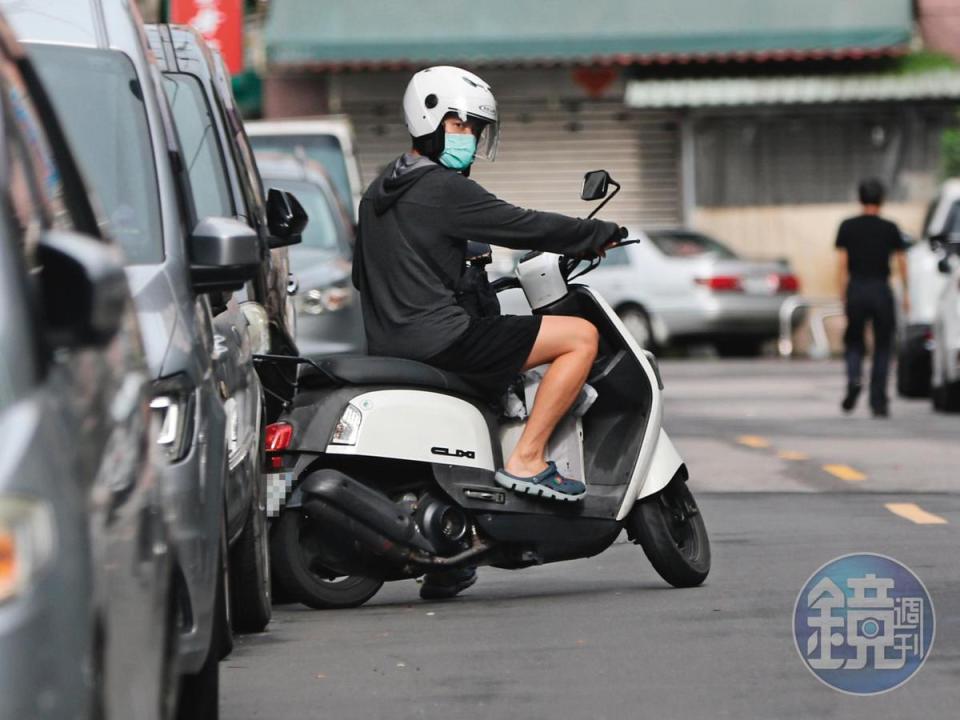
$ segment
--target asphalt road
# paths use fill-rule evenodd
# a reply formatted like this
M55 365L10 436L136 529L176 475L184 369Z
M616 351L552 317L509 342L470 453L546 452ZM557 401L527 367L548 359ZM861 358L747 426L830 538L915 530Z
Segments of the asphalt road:
M597 558L510 572L483 568L478 584L453 602L420 602L413 580L389 585L362 609L319 613L296 605L277 607L268 633L239 638L234 653L222 665L222 717L230 719L275 718L493 718L665 718L956 718L960 669L960 416L934 416L927 403L894 401L890 420L874 420L864 408L851 417L839 417L840 368L837 364L675 362L663 364L667 395L666 426L691 468L691 479L711 535L714 568L703 588L672 590L652 570L639 548L623 540ZM909 682L884 696L846 696L821 684L805 667L795 648L791 630L793 604L801 587L816 569L837 555L866 551L892 556L908 565L926 585L936 607L936 640L928 662Z

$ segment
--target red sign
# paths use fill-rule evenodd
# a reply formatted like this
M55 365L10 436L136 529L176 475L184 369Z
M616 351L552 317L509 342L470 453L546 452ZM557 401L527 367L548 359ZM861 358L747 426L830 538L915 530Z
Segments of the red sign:
M170 18L172 23L190 25L201 33L210 46L220 51L230 72L235 74L241 71L243 67L243 0L172 0L171 5Z

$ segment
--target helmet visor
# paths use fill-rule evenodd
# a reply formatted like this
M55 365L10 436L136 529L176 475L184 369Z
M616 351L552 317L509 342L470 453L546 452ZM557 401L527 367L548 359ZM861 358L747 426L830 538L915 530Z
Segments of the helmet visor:
M482 158L491 161L495 160L499 142L499 124L495 121L491 121L477 116L469 115L473 119L482 121L482 126L477 137L477 149L475 155L476 158Z

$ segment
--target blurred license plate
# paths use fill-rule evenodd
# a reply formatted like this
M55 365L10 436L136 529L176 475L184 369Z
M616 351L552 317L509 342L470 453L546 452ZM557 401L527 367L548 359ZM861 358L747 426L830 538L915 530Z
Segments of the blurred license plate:
M748 276L742 279L743 287L745 292L752 294L773 294L776 290L776 284L775 277L766 275L760 276Z

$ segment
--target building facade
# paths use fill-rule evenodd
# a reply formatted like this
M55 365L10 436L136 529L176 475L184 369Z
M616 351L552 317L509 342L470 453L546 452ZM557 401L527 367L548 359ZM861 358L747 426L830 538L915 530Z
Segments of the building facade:
M265 36L264 114L268 117L344 112L354 120L362 169L368 180L410 144L401 117L401 95L412 71L434 64L457 64L477 72L493 86L501 107L501 147L496 163L477 162L473 177L499 196L518 205L581 215L587 210L577 196L583 172L604 166L624 187L608 215L631 228L686 225L711 233L749 256L790 259L810 296L835 294L832 245L837 224L856 209L856 183L864 176L878 176L890 187L889 213L914 235L940 175L940 134L953 123L960 94L960 72L949 62L918 55L918 17L912 0L837 1L749 0L733 3L687 0L658 4L603 0L592 3L489 0L483 4L418 0L380 5L376 13L359 13L349 0L272 0Z

